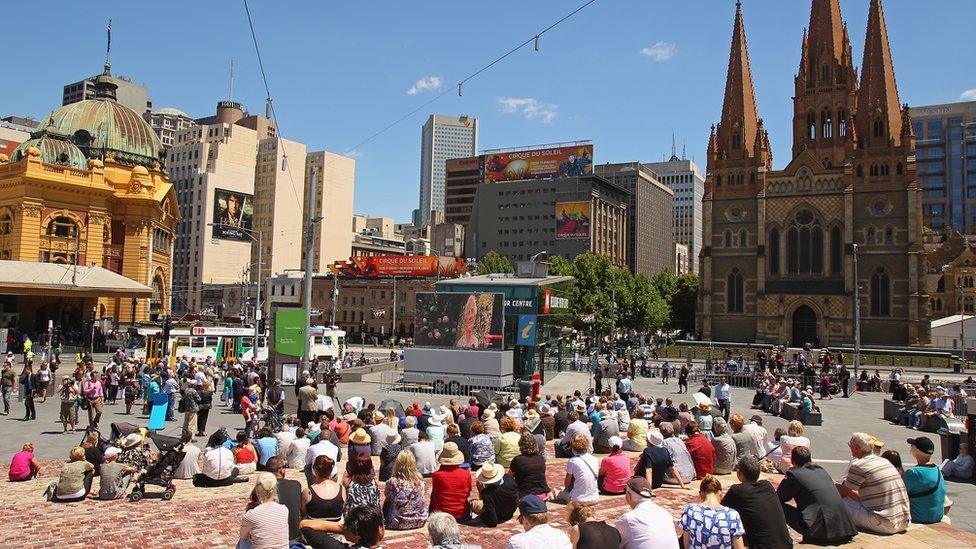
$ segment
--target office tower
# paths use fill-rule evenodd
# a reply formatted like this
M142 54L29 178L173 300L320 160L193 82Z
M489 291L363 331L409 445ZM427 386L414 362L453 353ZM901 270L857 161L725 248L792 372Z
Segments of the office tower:
M705 179L696 163L686 158L678 158L673 147L669 161L647 163L643 165L657 175L659 181L674 190L673 233L675 242L687 246L690 272L698 273L698 256L702 246L702 203Z
M133 82L129 77L109 75L110 81L117 86L116 93L117 102L141 115L152 110L153 104L148 95L148 88L144 85ZM66 105L84 100L96 98L96 80L100 75L95 75L63 86L63 100L62 105Z
M431 210L444 211L446 168L446 161L455 158L469 157L475 155L478 147L478 119L464 115L458 116L435 115L430 116L422 128L421 151L420 197L419 208L420 217L418 227L429 223Z
M916 167L923 194L922 204L923 224L934 231L939 232L950 230L970 234L976 233L976 101L913 107L909 110L916 139Z

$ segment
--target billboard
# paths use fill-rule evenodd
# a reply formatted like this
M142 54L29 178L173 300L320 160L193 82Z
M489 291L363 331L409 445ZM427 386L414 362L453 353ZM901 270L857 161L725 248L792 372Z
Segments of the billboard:
M214 192L213 231L213 238L249 242L253 239L248 232L252 229L253 209L253 195L239 192L216 188Z
M485 154L483 182L487 183L505 181L548 178L566 176L580 176L592 174L593 144L582 144L582 145Z
M556 204L556 212L555 216L556 224L556 239L585 239L589 237L590 223L590 201L579 201L577 202L564 202Z
M380 255L376 256L362 256L352 257L347 261L338 261L329 268L335 275L358 278L411 277L430 277L439 276L445 278L455 278L468 271L466 259L447 256L436 256L428 255L416 256L394 255Z
M305 347L305 339L303 335L308 314L305 309L294 309L280 308L275 311L274 330L274 350L283 355L299 357L303 356Z
M414 337L416 346L503 350L504 326L503 294L490 293L416 293L416 325Z

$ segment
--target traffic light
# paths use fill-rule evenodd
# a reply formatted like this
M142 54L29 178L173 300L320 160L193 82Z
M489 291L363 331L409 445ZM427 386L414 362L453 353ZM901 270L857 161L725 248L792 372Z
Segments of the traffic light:
M258 332L260 335L264 335L266 330L266 322L264 318L263 318L258 321Z
M94 324L96 320L96 309L93 307L90 313L90 324Z
M169 339L170 335L173 325L171 319L167 316L164 320L162 328L162 332L163 340L165 341Z

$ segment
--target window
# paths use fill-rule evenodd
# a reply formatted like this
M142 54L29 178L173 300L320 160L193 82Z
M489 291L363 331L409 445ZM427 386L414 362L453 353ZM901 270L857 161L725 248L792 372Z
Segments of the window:
M830 242L830 272L833 274L839 274L842 268L843 248L843 241L841 229L838 225L831 229Z
M811 140L816 140L816 118L814 112L809 112L807 119L807 138Z
M741 229L739 233L739 246L742 247L747 247L747 233L745 229Z
M902 175L903 173L903 167L902 163L898 162L896 166L896 175Z
M841 109L838 113L838 136L843 137L847 135L847 118L848 118L846 109Z
M59 216L52 219L49 223L47 229L46 234L50 236L63 237L76 237L78 234L78 227L72 219L66 216Z
M964 297L964 303L963 308L964 312L974 312L974 297Z
M13 222L11 214L7 211L4 211L0 217L0 234L9 235L12 231L12 224Z
M883 132L884 126L880 117L876 118L873 124L873 134L875 138L879 138L883 137Z
M832 138L833 134L833 124L831 114L829 110L824 110L821 115L822 137L826 139Z
M732 136L732 149L735 150L740 148L741 144L741 137L739 133L735 132Z
M876 243L875 231L873 227L869 227L866 232L866 245L875 245Z
M799 210L790 223L788 231L788 262L787 269L789 274L809 275L823 273L823 230L818 219L816 219L810 210Z
M727 281L727 312L734 313L743 313L743 277L736 267L729 275Z
M937 298L935 301L934 310L937 311L942 311L943 307L943 304L941 298Z
M724 235L724 246L727 247L732 247L732 232L727 230Z
M855 171L856 177L858 178L862 178L863 176L863 169L861 165L857 165Z
M893 230L890 226L885 228L884 233L884 245L891 245L894 243L893 236Z
M774 228L770 233L769 241L768 245L769 249L769 272L773 275L778 275L780 272L780 235L779 230Z
M891 315L890 297L891 291L890 284L890 278L886 271L880 268L871 276L871 305L870 310L872 316L881 316L886 317Z

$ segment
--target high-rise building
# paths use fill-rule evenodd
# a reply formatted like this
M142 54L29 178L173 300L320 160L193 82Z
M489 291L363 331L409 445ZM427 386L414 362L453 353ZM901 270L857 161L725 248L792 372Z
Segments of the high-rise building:
M483 181L484 155L479 156L449 159L446 164L444 211L446 222L466 225L470 217L477 188Z
M351 256L402 255L406 254L404 235L402 231L403 224L396 224L392 218L384 217L373 217L362 215L354 215L352 221Z
M450 116L434 114L430 116L422 128L421 149L420 199L419 203L420 217L418 226L426 225L430 220L430 211L444 211L445 199L446 161L450 159L475 156L478 146L478 119L467 116Z
M649 163L643 165L657 175L660 182L674 190L673 233L675 242L687 246L687 251L691 266L691 272L698 273L698 255L702 247L702 202L705 179L696 163L686 158L679 158L672 148L672 156L668 161Z
M215 230L207 224L219 222L220 212L229 211L228 202L237 202L233 208L237 215L227 215L228 219L239 219L241 229L254 229L254 199L256 156L259 140L256 131L236 124L243 110L239 104L221 102L217 108L220 120L213 116L213 123L196 125L178 132L167 154L167 168L177 191L182 217L178 225L174 257L174 311L181 314L207 312L220 315L217 299L204 300L204 290L211 286L219 287L251 280L252 238L242 231Z
M126 76L116 76L110 75L111 82L117 86L116 95L118 103L140 114L152 111L153 104L148 95L148 89L145 85L136 83ZM96 79L103 75L94 75L83 80L63 86L63 99L62 106L85 100L96 98Z
M600 176L586 175L486 183L478 186L473 209L465 234L465 256L481 258L489 251L495 251L513 261L527 260L542 251L571 260L582 253L609 254L614 265L628 268L628 212L630 191Z
M197 124L195 120L184 112L174 108L164 108L144 113L143 117L153 128L156 132L164 146L168 148L175 143L176 135L180 132Z
M923 345L930 342L921 217L922 196L915 168L915 136L908 107L900 105L882 0L870 0L860 81L846 27L842 19L839 0L812 0L809 33L803 37L798 71L795 77L792 158L782 170L773 170L769 139L756 103L741 5L737 3L720 125L712 128L707 147L708 164L703 205L703 246L700 257L700 289L696 321L703 340L826 346L854 342L854 305L859 307L861 342L872 345ZM864 288L856 302L855 288Z
M637 162L611 164L601 164L594 166L594 173L629 191L628 204L628 227L627 244L628 266L632 273L650 276L664 269L674 270L675 252L672 226L675 193L672 189L660 182L654 173Z
M303 269L302 254L304 247L304 224L306 145L278 137L269 137L259 140L254 178L254 230L261 232L263 242L261 275L263 279L288 269ZM257 244L254 245L254 257L257 258Z
M355 181L355 159L327 151L307 152L305 168L305 186L309 186L312 170L316 169L317 179L314 215L323 217L316 225L314 232L314 244L313 271L320 273L328 273L328 267L338 260L346 260L351 254L351 241L343 237L351 230L353 222L353 200ZM308 218L308 198L306 194L304 220ZM304 263L304 247L301 254Z
M976 233L976 101L958 103L912 107L910 113L916 138L916 163L919 182L923 192L922 207L924 226L938 232L953 230L968 234Z

